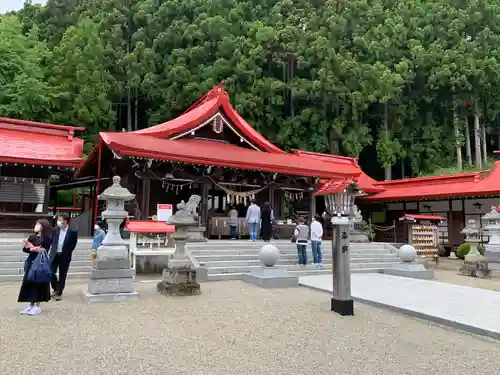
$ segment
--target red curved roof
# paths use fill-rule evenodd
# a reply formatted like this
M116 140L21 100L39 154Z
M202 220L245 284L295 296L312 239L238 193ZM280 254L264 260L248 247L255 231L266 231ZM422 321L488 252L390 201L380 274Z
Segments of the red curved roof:
M269 153L253 150L215 141L184 139L175 140L163 139L135 133L99 133L102 139L108 147L122 155L196 164L211 166L211 165L250 170L254 170L303 176L327 178L353 178L353 169L347 165L334 168L329 164L319 161L312 166L309 160L296 155L285 153Z
M175 226L167 223L163 221L141 220L127 220L125 226L129 232L140 233L171 233L175 232Z
M274 145L254 129L251 125L246 122L230 103L229 97L228 93L224 90L223 85L219 84L211 90L196 102L181 115L174 119L161 124L133 132L139 134L145 134L158 137L170 138L176 135L190 131L209 119L220 110L227 117L238 132L250 142L263 151L271 153L286 153Z
M363 172L358 164L358 159L353 157L348 157L337 155L320 153L301 150L293 150L294 154L304 157L306 157L332 164L332 168L337 168L338 165L350 165L353 169L357 171L358 175L355 179L356 183L360 190L366 193L375 193L384 191L385 187L377 186L378 182ZM318 190L316 194L319 195L332 194L338 192L336 185L340 184L339 186L344 183L339 180L328 183L325 181L321 181ZM349 184L351 183L352 179L350 179L342 190Z
M369 197L363 198L369 201L386 201L419 200L462 197L471 196L500 195L500 165L496 161L494 170L485 179L481 176L488 171L439 176L422 177L380 182L376 186L382 186L387 190Z
M72 127L5 118L0 118L0 162L11 163L68 167L80 167L83 163L83 140L74 137L74 132L84 130L84 128Z

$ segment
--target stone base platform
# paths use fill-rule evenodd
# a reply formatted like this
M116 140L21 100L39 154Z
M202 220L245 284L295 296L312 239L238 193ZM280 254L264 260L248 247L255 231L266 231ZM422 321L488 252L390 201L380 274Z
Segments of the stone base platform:
M261 267L246 274L242 275L242 280L249 283L265 288L281 288L298 287L298 277L289 273L285 269L272 267Z
M197 282L187 283L173 284L163 281L162 281L157 284L157 291L162 294L168 296L184 296L197 295L201 294L200 286Z
M119 302L132 300L136 300L140 297L138 292L122 293L98 294L92 294L86 288L82 290L82 297L85 302L89 304L107 302Z
M484 278L491 278L491 272L488 267L488 262L481 260L475 261L465 260L459 270L460 275L475 277L483 279Z
M433 270L426 269L422 264L414 263L403 263L401 264L394 265L390 268L384 269L379 273L395 276L412 278L426 280L434 280L434 274Z

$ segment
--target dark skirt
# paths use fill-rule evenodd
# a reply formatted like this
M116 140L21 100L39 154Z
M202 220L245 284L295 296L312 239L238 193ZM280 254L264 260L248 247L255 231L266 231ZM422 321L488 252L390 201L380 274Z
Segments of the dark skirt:
M50 283L38 284L27 280L29 269L31 266L32 261L27 260L25 268L25 271L21 287L18 298L18 302L26 302L30 303L41 302L47 302L51 300L50 291Z
M270 241L272 234L272 224L273 223L269 222L264 223L263 221L261 231L261 236L264 241Z

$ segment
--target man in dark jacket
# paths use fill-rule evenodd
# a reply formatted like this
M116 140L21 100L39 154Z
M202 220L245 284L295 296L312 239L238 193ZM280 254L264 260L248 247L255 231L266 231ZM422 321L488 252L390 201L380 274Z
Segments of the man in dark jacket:
M51 283L53 291L53 298L57 301L61 300L71 260L72 254L77 244L78 238L77 231L69 228L70 218L69 216L59 216L57 222L57 227L54 232L52 246L49 254L49 258L51 263L52 279ZM59 279L58 281L57 274L58 269L59 271Z

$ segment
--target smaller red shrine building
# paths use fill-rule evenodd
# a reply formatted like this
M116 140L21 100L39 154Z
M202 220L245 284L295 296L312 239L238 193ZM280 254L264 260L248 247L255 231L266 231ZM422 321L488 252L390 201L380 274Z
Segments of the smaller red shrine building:
M492 170L450 175L411 178L398 180L378 182L374 185L385 190L361 199L360 206L374 224L383 225L392 225L402 214L428 214L445 217L447 220L440 223L440 243L446 246L455 246L463 243L464 237L460 232L468 221L472 219L476 221L478 228L482 225L480 218L485 214L490 212L491 206L498 206L500 194L500 161L496 161ZM402 227L396 226L397 230L396 237L396 242L407 242L406 233ZM394 235L392 231L380 232L379 240L394 241Z
M36 219L43 217L49 217L50 188L53 183L70 179L74 170L83 164L83 140L75 137L76 131L83 131L83 128L64 126L4 118L0 118L0 229L19 230L31 230Z

